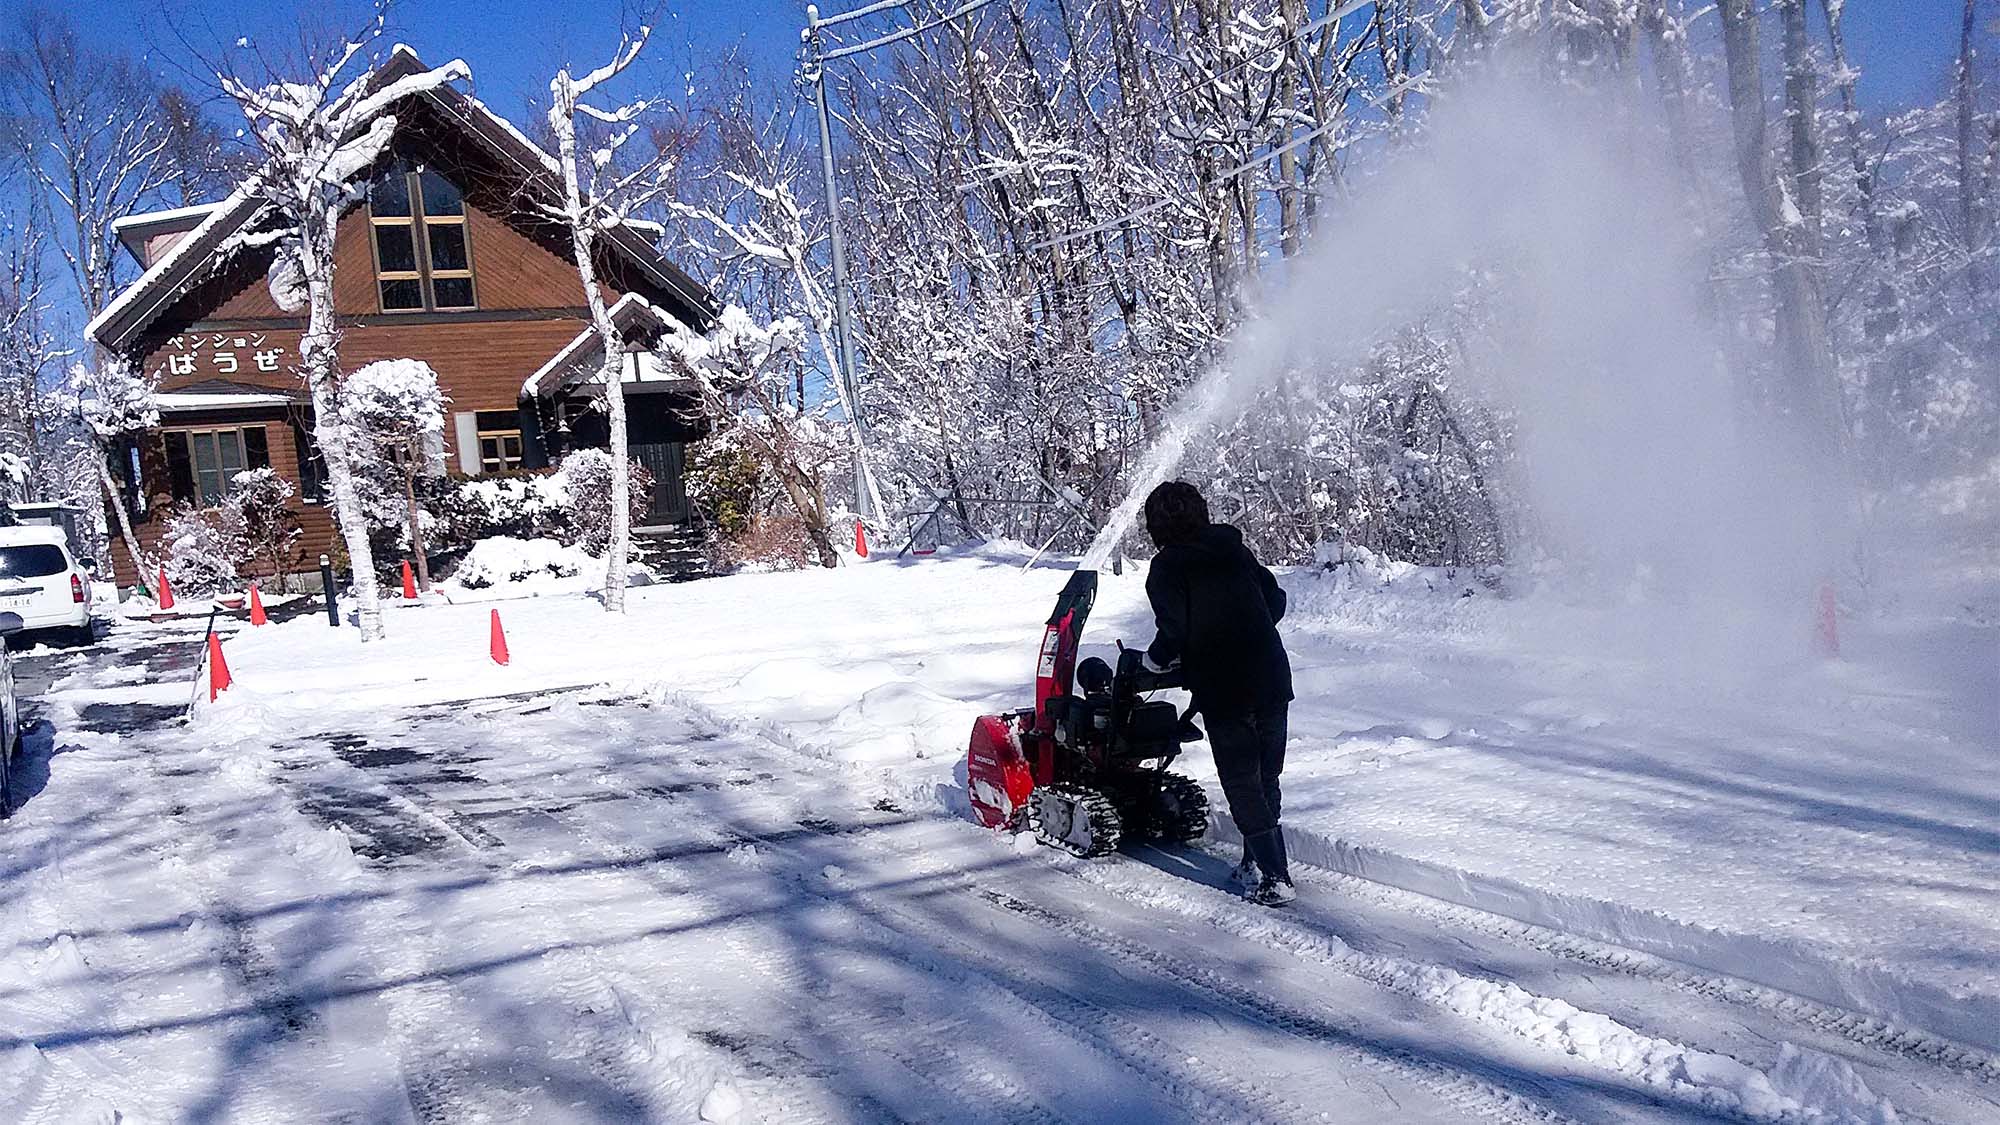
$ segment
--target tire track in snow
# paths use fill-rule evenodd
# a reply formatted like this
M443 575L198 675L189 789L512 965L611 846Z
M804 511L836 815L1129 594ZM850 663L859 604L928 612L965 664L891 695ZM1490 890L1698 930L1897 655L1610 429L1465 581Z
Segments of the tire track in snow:
M1702 972L1653 955L1455 904L1339 872L1316 872L1315 877L1349 894L1372 899L1382 905L1478 934L1499 938L1584 966L1669 986L1692 996L1756 1010L1810 1031L1837 1037L1887 1055L1927 1063L2000 1085L2000 1057L1920 1030L1736 978Z
M804 833L772 833L737 824L694 824L713 846L700 852L712 855L747 844L768 855L789 856L794 863L781 874L794 891L841 911L876 940L872 950L914 970L988 995L987 1013L1010 1013L1039 1021L1047 1059L1082 1047L1167 1094L1173 1102L1213 1106L1225 1117L1265 1120L1307 1120L1316 1114L1202 1063L1169 1064L1158 1060L1186 1055L1115 1012L1057 990L1024 986L1007 969L980 956L963 938L871 898L863 902L850 893L825 891L815 874L828 857L809 854L797 843L839 828L823 821ZM984 1040L920 1031L913 1045L904 1033L885 1028L879 1018L842 1008L835 1000L801 1015L839 1028L843 1037L896 1060L905 1073L957 1105L961 1116L1006 1123L1066 1120L1061 1106L1005 1077L1002 1067L973 1059ZM527 801L542 800L576 837L607 858L630 854L629 846L606 843L596 822L615 810L612 801L580 801L574 791L530 795L511 782L481 778ZM780 995L805 995L814 982L732 926L720 932L738 963L751 965L774 982ZM680 872L646 864L631 868L669 898L703 897L722 910L729 905L691 882ZM658 785L634 786L626 801L686 803L680 798L713 785L689 785L680 766ZM1492 1106L1473 1107L1462 1098L1451 1104L1490 1117ZM756 738L753 749L791 754ZM1539 1113L1508 1117L1539 1121L1558 1119ZM677 849L677 858L688 860L698 853ZM871 830L857 825L846 841ZM1148 1050L1132 1051L1130 1043L1147 1044ZM977 960L986 971L968 967Z
M1704 974L1650 955L1504 918L1341 873L1313 870L1310 883L1392 912L1428 920L1442 929L1440 936L1463 941L1466 934L1494 938L1585 970L1548 994L1558 995L1584 985L1595 994L1589 1008L1610 1014L1630 1028L1759 1069L1770 1064L1743 1059L1741 1051L1778 1047L1790 1029L1810 1048L1839 1057L1834 1038L1873 1049L1845 1063L1867 1067L1866 1079L1876 1095L1888 1098L1906 1120L1955 1121L1967 1101L1986 1104L2000 1120L2000 1087L1990 1081L1991 1066L1978 1051L1920 1035L1921 1049L1904 1051L1885 1041L1865 1042L1857 1031L1869 1018L1747 982ZM1276 949L1299 944L1278 934L1302 930L1338 947L1348 946L1349 935L1319 915L1324 899L1310 889L1303 905L1279 918L1212 888L1197 914L1226 914L1231 927ZM1143 905L1153 903L1163 888L1185 893L1187 882L1130 856L1116 868L1080 868L1066 857L1054 856L1049 862L1124 899ZM1651 998L1612 986L1619 981L1664 985L1721 1007L1718 1013L1675 1011ZM1453 971L1503 980L1547 967L1517 964L1501 970L1482 963L1481 949L1466 943L1474 964ZM1897 1062L1904 1059L1937 1065L1944 1074L1912 1075ZM1937 1090L1934 1078L1964 1078L1947 1095ZM1361 956L1399 958L1397 954L1355 950ZM1660 1022L1672 1025L1664 1030L1645 1031ZM1913 1108L1935 1105L1929 1116ZM1365 934L1374 922L1363 920L1359 927ZM1613 975L1609 985L1598 973ZM1147 888L1136 892L1129 881Z
M1891 1023L1834 1005L1686 966L1582 936L1517 921L1336 871L1323 871L1324 879L1350 881L1382 896L1398 896L1397 908L1477 933L1530 944L1542 952L1578 964L1668 986L1687 994L1772 1016L1804 1031L1840 1038L1892 1058L1905 1058L1930 1064L1985 1083L2000 1079L2000 1058L1945 1038ZM802 739L779 723L737 719L687 694L666 689L653 696L699 713L721 728L752 734L781 746L797 759L837 771L844 767L827 747ZM1876 1071L1918 1102L1940 1101L1923 1079L1901 1073L1892 1065ZM1958 1101L1972 1100L1994 1109L2000 1118L2000 1092L1984 1089L1958 1092ZM1699 1049L1700 1038L1673 1036L1663 1042ZM936 799L931 792L910 790L901 795L927 804ZM1704 1052L1741 1063L1728 1050ZM1321 926L1321 935L1340 941L1337 932ZM1759 1035L1745 1028L1747 1035L1769 1042L1783 1042ZM1909 1110L1898 1100L1897 1107L1909 1118ZM1642 1012L1633 1024L1646 1022Z
M1278 1099L1205 1064L1189 1064L1189 1073L1176 1075L1147 1056L1119 1049L1120 1041L1143 1040L1171 1053L1158 1037L1109 1010L1064 992L1032 985L1021 978L1021 966L994 962L984 951L908 911L870 897L868 906L887 937L901 933L904 945L919 932L943 962L930 962L934 971L955 962L985 966L967 982L998 990L1013 1001L1041 1011L1085 1046L1113 1056L1182 1097L1202 1096L1202 1087L1232 1091L1236 1112L1252 1107L1271 1119L1303 1119L1311 1116L1302 1106ZM1070 935L1131 964L1146 964L1176 990L1213 998L1248 1019L1323 1048L1339 1048L1347 1059L1429 1091L1459 1110L1476 1115L1535 1121L1562 1120L1561 1114L1485 1080L1405 1052L1376 1053L1379 1045L1357 1046L1353 1036L1243 988L1214 980L1202 981L1169 967L1171 959L1152 950L1143 958L1101 940L1093 943L1074 930ZM809 875L831 857L804 853L795 840L780 840L737 828L735 838L797 859L792 877L800 892L855 910L855 896L825 894ZM638 790L648 797L671 799L677 794L672 783ZM756 737L753 745L798 760L797 752ZM869 840L878 833L872 826L860 825L847 841ZM805 761L817 775L829 772L824 763ZM682 707L691 718L700 713Z

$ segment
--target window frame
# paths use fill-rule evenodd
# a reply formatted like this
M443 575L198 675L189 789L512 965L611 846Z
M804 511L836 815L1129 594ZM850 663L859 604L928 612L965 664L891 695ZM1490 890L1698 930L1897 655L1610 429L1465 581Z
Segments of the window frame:
M475 431L481 476L520 470L525 467L525 432L520 426L510 428L480 429ZM489 459L486 454L486 443L490 438L500 442L497 457ZM515 452L510 459L506 451L505 441L510 438L515 442ZM489 461L497 462L496 467L489 467Z
M388 315L424 313L475 312L480 308L469 218L470 210L462 190L436 170L399 159L372 180L368 203L369 241L378 311ZM407 229L417 270L385 271L382 265L377 230L388 225ZM430 226L458 226L465 254L464 269L437 270L431 259ZM461 197L458 215L430 215L424 206L422 180L426 170L448 184ZM410 208L407 215L376 215L372 184L392 175L402 176ZM384 282L415 281L419 285L420 307L387 308L383 294ZM440 305L436 298L436 280L464 280L471 293L470 305Z
M270 467L270 422L255 422L232 425L202 425L162 427L162 453L167 469L167 493L174 503L188 503L205 510L218 506L226 496L228 485L222 453L221 435L234 435L240 462L237 472ZM217 495L212 501L203 495L202 472L196 459L196 437L207 436L214 439L215 465L213 470L218 482ZM184 463L188 479L187 495L181 496L176 478L173 443L181 442L186 454ZM255 463L252 454L253 444L247 436L250 430L260 431L261 439L254 444L261 452L262 464Z

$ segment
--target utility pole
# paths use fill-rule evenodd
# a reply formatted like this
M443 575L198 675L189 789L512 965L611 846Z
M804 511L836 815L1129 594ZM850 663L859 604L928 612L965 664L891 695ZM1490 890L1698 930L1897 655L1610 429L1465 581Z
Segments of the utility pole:
M810 60L807 74L814 86L819 119L819 133L836 306L835 337L840 380L854 433L854 474L857 509L864 522L879 517L866 457L867 441L855 372L853 332L844 245L841 229L839 201L831 139L821 27L817 5L806 7L806 37Z

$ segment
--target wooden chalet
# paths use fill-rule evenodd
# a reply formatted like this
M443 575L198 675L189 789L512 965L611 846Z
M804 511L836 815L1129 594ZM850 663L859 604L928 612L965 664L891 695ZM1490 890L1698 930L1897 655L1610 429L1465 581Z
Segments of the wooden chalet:
M596 375L600 351L571 255L568 230L537 207L560 200L552 159L510 124L464 92L447 86L395 105L396 136L337 232L335 280L341 370L405 356L431 365L449 399L444 456L450 472L473 476L546 468L574 447L607 444L608 431ZM116 233L144 270L86 329L93 341L159 377L160 426L130 441L115 460L143 550L158 552L167 513L177 505L213 505L239 470L268 465L295 483L306 568L337 540L313 443L310 401L297 366L305 309L287 297L274 246L237 237L275 226L276 218L248 182L221 203L133 216L117 224ZM691 518L682 475L683 445L706 432L692 389L637 352L624 363L630 448L658 481L640 531L675 532ZM621 323L644 343L677 326L706 329L718 308L710 293L657 252L658 229L631 223L606 229L597 266ZM425 69L413 52L400 47L377 73L384 83ZM113 547L119 585L135 581L125 551Z

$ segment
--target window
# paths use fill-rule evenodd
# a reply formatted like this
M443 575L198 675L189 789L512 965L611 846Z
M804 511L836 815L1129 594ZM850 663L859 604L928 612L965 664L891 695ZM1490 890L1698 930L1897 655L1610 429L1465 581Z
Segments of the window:
M476 414L480 472L493 473L521 469L524 463L524 441L518 413L506 411L481 411Z
M440 174L397 158L377 176L370 188L370 218L381 309L385 312L470 309L476 307L465 206L461 192Z
M69 569L68 561L60 547L50 544L28 544L0 548L0 578L35 578L60 574Z
M265 426L236 428L168 431L164 434L173 499L209 508L220 503L235 475L248 469L269 467L268 444Z

